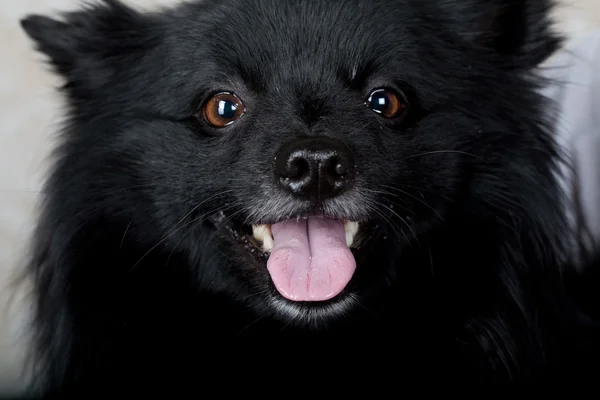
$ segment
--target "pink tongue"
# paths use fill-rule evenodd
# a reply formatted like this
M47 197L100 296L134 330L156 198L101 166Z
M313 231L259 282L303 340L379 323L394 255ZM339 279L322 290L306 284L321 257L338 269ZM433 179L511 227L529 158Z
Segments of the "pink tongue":
M356 262L346 243L344 225L342 221L321 217L311 217L307 219L289 220L273 225L272 229L275 245L267 263L267 267L276 288L283 297L294 301L324 301L336 296L342 291L350 280L356 268Z

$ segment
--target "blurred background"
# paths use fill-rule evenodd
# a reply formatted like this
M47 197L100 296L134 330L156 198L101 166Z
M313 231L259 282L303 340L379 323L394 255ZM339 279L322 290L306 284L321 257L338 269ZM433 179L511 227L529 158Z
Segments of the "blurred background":
M42 56L32 51L32 46L20 29L19 19L29 13L51 13L75 8L82 1L78 0L2 0L0 18L0 252L0 394L16 382L23 357L24 334L22 329L27 313L23 312L26 302L19 301L27 292L27 287L21 287L14 301L9 301L14 292L6 288L12 284L12 275L21 268L26 252L27 239L32 229L39 192L44 176L47 158L61 121L61 100L53 90L59 83L42 62ZM587 33L600 26L600 0L562 0L556 11L556 22L559 29L568 35L570 43L575 43ZM148 9L161 5L177 3L177 0L127 0L124 2Z

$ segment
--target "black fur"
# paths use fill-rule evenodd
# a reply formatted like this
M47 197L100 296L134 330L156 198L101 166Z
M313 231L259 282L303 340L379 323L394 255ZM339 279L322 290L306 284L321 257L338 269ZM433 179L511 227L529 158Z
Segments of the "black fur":
M207 368L226 369L229 375L254 363L225 351L221 339L238 336L346 336L354 346L346 350L365 356L361 344L389 351L402 374L469 382L537 382L583 378L581 363L595 332L584 330L583 320L565 288L575 270L568 267L570 229L563 215L565 204L556 180L559 156L545 112L548 105L537 91L541 83L536 67L557 49L561 39L550 30L551 1L499 0L244 0L192 2L153 13L136 12L115 0L107 0L56 19L29 15L21 24L62 78L69 108L54 167L48 181L29 271L37 284L36 358L40 372L36 387L48 393L88 395L101 390L146 390L157 385L195 388ZM296 316L273 305L276 294L263 265L229 231L241 223L267 223L309 212L305 205L284 196L271 181L273 155L284 142L300 134L326 135L343 141L356 153L358 174L355 189L323 206L333 216L361 221L370 237L356 252L358 271L345 292L357 299L353 307L336 314L336 304L296 305ZM235 91L249 110L239 122L217 132L193 116L206 99L221 90ZM390 124L363 104L372 88L390 86L405 93L410 103L408 119ZM289 360L282 356L268 361L270 369L291 368ZM326 349L295 355L319 364ZM271 356L270 348L286 344L265 344L259 353ZM329 359L330 368L348 368Z

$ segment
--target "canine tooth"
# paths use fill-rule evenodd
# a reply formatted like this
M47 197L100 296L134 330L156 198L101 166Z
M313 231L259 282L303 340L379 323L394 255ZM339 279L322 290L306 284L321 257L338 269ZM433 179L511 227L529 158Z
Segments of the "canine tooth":
M268 230L268 234L265 234L263 242L263 249L268 252L272 251L272 250L274 246L274 240L271 233L270 228Z
M355 235L358 232L359 228L359 223L354 221L345 221L344 228L346 232L349 232L353 234L351 235Z
M262 243L262 246L265 251L271 251L274 246L274 240L272 236L271 227L270 225L252 225L253 232L253 236L258 242Z
M346 237L346 242L348 247L352 246L353 242L354 242L354 238L357 233L359 229L359 223L354 221L345 221L344 226Z
M354 235L350 232L347 231L345 234L346 236L346 242L348 247L350 248L352 246L354 239Z
M252 227L254 240L255 239L262 243L264 240L265 235L266 237L268 225L253 225Z

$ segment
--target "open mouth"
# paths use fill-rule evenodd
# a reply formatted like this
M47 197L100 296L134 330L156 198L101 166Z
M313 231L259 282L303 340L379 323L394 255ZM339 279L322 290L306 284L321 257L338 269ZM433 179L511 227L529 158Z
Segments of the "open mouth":
M258 243L262 243L262 249L270 253L267 263L267 269L276 288L281 295L291 301L325 301L337 296L346 286L352 277L356 268L356 262L350 249L360 225L356 222L338 220L322 216L310 216L310 217L287 220L273 225L253 225L253 237Z
M255 246L266 253L271 253L274 247L274 241L271 224L262 224L258 225L252 225L252 236L255 241ZM344 220L344 226L345 238L347 247L352 248L353 245L360 226L359 222ZM303 217L300 219L308 219L308 217Z
M289 219L277 223L247 226L240 229L229 227L230 231L237 240L243 243L250 252L259 254L263 263L265 257L267 270L276 289L287 300L298 302L319 302L329 300L339 295L345 288L353 276L356 269L356 262L352 250L360 241L359 230L360 224L354 221L342 220L320 215L314 215Z

